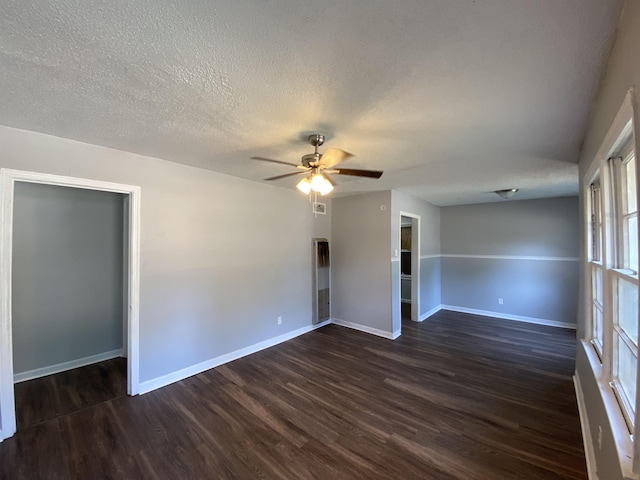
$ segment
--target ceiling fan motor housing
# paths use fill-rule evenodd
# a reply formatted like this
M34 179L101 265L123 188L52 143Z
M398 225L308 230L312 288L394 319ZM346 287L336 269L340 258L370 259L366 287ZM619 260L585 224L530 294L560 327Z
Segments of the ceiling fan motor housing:
M311 165L312 162L317 164L320 160L322 156L322 154L318 153L312 153L314 154L309 154L302 156L302 164L306 167L312 167L316 165Z
M318 152L318 146L323 145L325 140L325 136L320 134L313 134L308 136L308 141L314 148L314 153L304 155L301 159L302 165L298 165L288 162L261 157L250 157L253 159L273 163L286 165L298 168L299 170L295 172L279 175L264 179L268 181L281 179L302 174L307 175L299 184L308 183L310 179L319 178L318 182L324 178L326 184L332 187L334 185L332 181L326 174L346 175L359 177L378 178L382 175L382 171L342 168L333 168L338 164L354 155L336 148L332 148L328 150L323 154ZM318 190L321 194L327 193L332 189L329 189L325 192ZM300 189L306 194L309 192L304 189Z

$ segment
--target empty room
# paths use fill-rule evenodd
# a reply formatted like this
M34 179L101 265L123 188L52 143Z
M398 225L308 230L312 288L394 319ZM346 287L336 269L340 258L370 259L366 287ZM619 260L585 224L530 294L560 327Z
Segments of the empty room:
M105 2L27 0L0 2L0 479L263 479L604 480L640 479L638 364L638 136L640 132L640 4L637 0L352 2L118 0Z

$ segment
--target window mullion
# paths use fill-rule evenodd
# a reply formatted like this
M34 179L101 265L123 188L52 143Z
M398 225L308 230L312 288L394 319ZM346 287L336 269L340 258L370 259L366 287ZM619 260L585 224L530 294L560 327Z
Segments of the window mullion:
M603 375L607 382L612 382L613 378L614 316L614 295L613 291L614 281L612 269L616 264L616 251L615 244L616 236L615 221L616 217L615 202L615 170L614 159L608 159L607 166L603 171L604 180L601 184L602 193L600 207L604 213L602 233L603 293L603 328L602 363Z
M638 357L638 347L628 335L623 328L616 324L615 329L616 335L620 338L634 355L634 356Z
M618 156L609 159L610 175L611 173L612 191L611 206L613 229L613 247L612 268L618 268L623 267L624 263L623 254L623 248L621 248L621 243L624 239L623 224L623 207L622 209L623 200L622 157Z

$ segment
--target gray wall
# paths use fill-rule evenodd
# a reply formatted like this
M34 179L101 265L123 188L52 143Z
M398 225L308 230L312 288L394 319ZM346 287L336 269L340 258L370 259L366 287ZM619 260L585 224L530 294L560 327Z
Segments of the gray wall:
M442 304L465 308L571 324L575 324L578 292L578 262L570 259L577 259L579 246L578 213L578 197L567 197L536 200L508 201L486 204L445 207L441 209L442 279ZM498 298L503 298L504 304L498 304ZM483 258L483 256L494 256L499 258ZM534 257L528 259L517 257Z
M123 202L120 194L17 182L15 187L14 210L12 285L13 293L13 343L14 373L20 373L123 348Z
M618 28L616 40L598 96L592 112L580 158L580 180L584 180L588 170L597 159L595 157L629 89L633 86L640 87L640 59L637 54L640 49L640 2L631 0L626 2ZM616 480L623 478L615 452L613 436L601 395L598 390L598 384L585 353L583 344L579 343L577 351L576 372L580 378L593 442L597 446L598 427L601 426L603 431L602 448L595 451L599 479ZM579 338L583 338L586 331L584 308L584 276L580 275L581 291L578 330ZM637 89L634 107L637 121L640 104ZM635 139L640 138L640 125L635 123ZM580 234L585 235L586 226L582 222ZM584 250L581 254L581 266L585 261ZM581 222L584 215L580 215Z
M390 232L391 192L388 191L333 199L332 204L332 281L333 299L332 316L337 319L392 333L391 313L391 268L390 264L391 240Z
M440 257L421 258L420 271L420 277L421 313L420 311L421 318L441 305L442 301L442 280L441 282L442 272L441 267L442 261Z
M315 231L313 215L307 198L296 191L266 185L162 160L7 127L0 127L0 167L10 168L137 185L141 187L140 380L144 382L220 356L311 324L311 240ZM283 316L283 325L276 325L278 315Z
M420 276L419 283L420 307L419 318L423 317L429 311L438 307L441 303L440 244L441 233L440 228L440 208L432 205L411 195L393 190L392 195L391 236L391 250L389 254L392 259L395 255L395 250L400 249L400 212L409 213L420 216ZM393 313L393 327L396 332L401 326L401 319L399 307L400 300L397 285L399 276L400 266L398 261L392 261L393 287L392 291Z

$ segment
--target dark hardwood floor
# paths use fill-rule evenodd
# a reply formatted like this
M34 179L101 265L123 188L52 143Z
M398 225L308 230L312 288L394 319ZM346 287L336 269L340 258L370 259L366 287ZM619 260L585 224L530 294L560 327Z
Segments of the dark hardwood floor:
M16 384L14 389L16 402L16 423L19 430L65 415L71 414L88 407L126 395L127 387L127 361L123 358L116 358L88 366Z
M571 377L574 367L575 336L572 331L443 311L420 324L405 321L401 338L392 341L332 325L137 398L120 395L73 412L61 405L55 418L33 423L0 444L0 478L5 479L348 479L519 480L542 479L587 479L577 408ZM37 419L35 412L24 417Z

